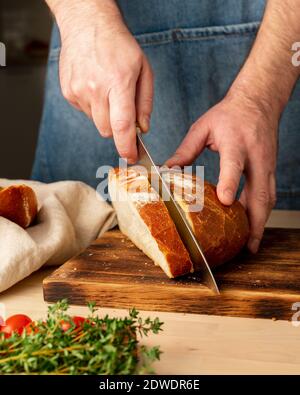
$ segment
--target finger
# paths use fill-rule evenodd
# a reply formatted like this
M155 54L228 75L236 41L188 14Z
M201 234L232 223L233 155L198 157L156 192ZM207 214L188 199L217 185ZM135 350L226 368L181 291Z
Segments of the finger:
M150 118L153 106L153 74L150 65L145 58L142 68L140 76L137 84L136 101L137 120L140 127L143 132L148 132L150 125Z
M81 101L77 101L77 106L79 111L84 112L89 119L92 119L92 112L91 107L87 102L83 101L79 100Z
M243 206L246 211L247 209L247 198L245 188L242 190L239 200L239 201Z
M270 193L270 206L271 210L275 207L276 203L276 179L275 174L273 171L270 175L269 179Z
M249 178L249 181L246 181L247 205L249 221L250 223L250 235L248 243L248 247L251 252L256 253L259 247L263 235L265 224L268 218L274 203L274 198L272 190L275 186L274 182L275 178L266 172L265 173L263 168L256 168Z
M176 166L182 166L190 164L197 158L203 150L205 148L209 130L204 118L202 121L201 119L193 124L186 136L172 157L164 164L169 167Z
M92 118L101 136L105 138L109 138L112 137L112 131L110 123L108 98L103 98L101 99L93 102L92 107Z
M76 103L75 109L76 108L80 111L84 112L90 119L92 118L92 114L91 110L90 101L87 96L86 91L85 82L83 81L81 76L76 76L73 69L72 69L70 81L69 82L70 100L69 100L71 104Z
M110 122L116 147L121 157L127 159L128 163L135 163L137 159L136 132L136 113L135 104L136 82L135 82L124 88L113 88L110 92L109 96L110 116Z
M217 193L218 197L222 204L227 205L231 205L235 198L243 171L244 170L245 156L244 152L239 148L228 144L224 144L220 149L220 172L219 179L217 187Z
M65 77L63 80L62 76L60 82L61 88L61 92L63 96L68 102L71 105L76 109L79 111L83 111L82 110L80 106L72 92L70 86L70 82L65 80L67 79Z
M72 100L68 99L69 104L77 110L81 112L83 112L83 111L80 105L76 100Z

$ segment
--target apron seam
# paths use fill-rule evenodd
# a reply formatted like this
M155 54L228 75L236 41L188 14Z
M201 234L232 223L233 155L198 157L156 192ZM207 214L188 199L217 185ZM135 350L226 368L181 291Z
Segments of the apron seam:
M164 31L141 34L136 34L134 35L138 42L144 45L154 43L166 44L171 42L182 41L209 40L219 38L228 38L238 36L247 36L256 33L260 25L260 22L249 22L251 23L238 24L234 25L212 26L193 28L177 28Z

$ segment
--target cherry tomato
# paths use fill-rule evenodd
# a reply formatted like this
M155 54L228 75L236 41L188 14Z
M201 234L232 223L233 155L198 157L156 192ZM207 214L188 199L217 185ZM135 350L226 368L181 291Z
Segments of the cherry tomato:
M75 325L75 328L73 329L76 329L82 326L85 320L85 318L78 316L73 316L72 319ZM71 328L72 326L71 322L66 321L62 320L61 323L61 329L65 332Z
M62 331L66 332L67 331L71 328L71 323L67 321L62 320L60 324L61 324L61 327Z
M83 326L84 322L86 321L84 317L78 316L73 316L72 319L76 327L77 328Z
M32 320L27 316L22 314L18 314L10 317L6 320L4 327L1 328L1 331L7 334L9 334L10 337L13 332L18 332L16 333L21 334L26 325L32 322Z
M3 333L5 338L9 338L10 337L12 333L10 327L8 327L4 325L5 326L0 326L0 334Z
M38 333L38 329L35 323L36 322L29 322L25 327L23 330L24 331L29 335L33 333Z

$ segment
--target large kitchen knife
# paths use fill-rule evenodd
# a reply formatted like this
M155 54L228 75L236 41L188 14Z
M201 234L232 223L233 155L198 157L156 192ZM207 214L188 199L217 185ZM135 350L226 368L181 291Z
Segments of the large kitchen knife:
M141 131L137 127L137 143L139 158L139 164L143 166L147 170L149 178L154 173L159 182L152 185L157 191L161 197L164 196L164 203L175 225L180 236L190 255L193 264L198 268L202 275L203 281L214 293L218 294L220 293L216 282L211 270L207 262L203 252L198 242L193 233L189 224L182 213L181 209L178 205L165 181L161 175L159 170L152 159L152 158L144 143Z

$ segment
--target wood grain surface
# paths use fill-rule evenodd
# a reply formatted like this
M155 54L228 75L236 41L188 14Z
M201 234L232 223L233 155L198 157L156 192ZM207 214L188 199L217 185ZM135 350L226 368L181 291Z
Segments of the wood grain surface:
M149 310L219 315L243 317L280 319L290 320L292 315L292 304L300 301L300 229L275 229L266 229L260 252L254 256L244 252L235 259L216 270L215 275L222 294L217 297L201 283L201 278L195 274L176 280L168 279L158 267L117 230L109 231L78 256L67 262L43 281L44 299L49 302L54 302L62 298L67 298L71 304L82 305L89 301L95 301L99 307L129 308L134 306L142 310Z

